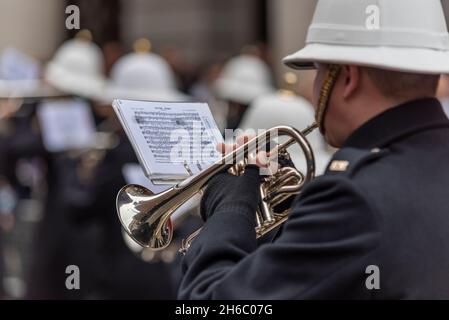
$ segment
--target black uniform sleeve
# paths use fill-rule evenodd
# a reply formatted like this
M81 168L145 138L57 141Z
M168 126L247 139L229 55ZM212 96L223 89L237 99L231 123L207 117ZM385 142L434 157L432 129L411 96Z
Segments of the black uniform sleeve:
M183 277L178 296L183 299L315 299L363 297L370 298L370 292L365 288L366 266L377 262L375 249L379 242L378 221L368 202L357 187L350 181L342 177L327 177L323 176L310 183L293 205L293 211L280 236L275 242L257 247L254 228L256 224L245 206L235 206L227 211L212 216L183 259Z

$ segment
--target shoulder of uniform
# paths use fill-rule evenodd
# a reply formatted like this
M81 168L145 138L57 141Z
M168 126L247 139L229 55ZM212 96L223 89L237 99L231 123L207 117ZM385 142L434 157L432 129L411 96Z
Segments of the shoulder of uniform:
M343 148L336 152L329 164L326 170L326 175L336 175L336 174L349 176L353 176L357 171L366 166L380 159L388 154L388 149L383 149L375 148L370 150L368 149L362 149L347 147L348 148Z

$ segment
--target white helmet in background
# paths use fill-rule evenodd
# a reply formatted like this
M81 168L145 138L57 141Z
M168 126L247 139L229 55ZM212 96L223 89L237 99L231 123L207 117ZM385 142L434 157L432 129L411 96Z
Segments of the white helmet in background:
M45 83L41 77L42 75L42 67L40 61L20 50L13 47L8 47L1 52L0 57L0 98L41 98L61 96L64 94L53 87Z
M308 31L305 48L285 58L284 63L293 68L300 69L313 67L313 62L319 62L335 64L353 64L397 71L414 73L435 74L449 73L449 37L441 0L395 0L391 1L367 0L319 0L317 5L312 23Z
M88 98L94 98L100 96L103 91L105 86L104 67L104 60L103 55L99 47L90 40L90 34L83 30L76 38L67 41L63 43L47 66L45 72L45 80L60 91Z
M259 58L255 56L247 54L243 54L230 60L224 67L220 76L216 81L214 85L217 96L224 100L237 102L247 106L255 99L260 96L274 91L272 75L270 70L266 63Z
M147 100L160 101L186 101L190 98L178 90L176 84L175 75L172 69L165 59L156 54L149 52L149 41L148 44L148 50L136 50L137 52L131 53L124 56L117 61L112 68L108 85L106 91L106 97L110 102L114 99ZM136 43L135 47L140 46Z
M239 127L244 130L251 129L255 130L256 135L260 129L268 130L273 127L284 125L293 127L299 130L302 130L311 125L315 120L313 106L305 99L299 96L289 93L279 92L262 96L256 99L250 106L246 114L245 114ZM323 173L332 155L326 147L322 137L317 130L308 135L308 140L314 150L317 174ZM292 148L290 152L293 161L299 170L306 170L303 154L299 148L294 149Z

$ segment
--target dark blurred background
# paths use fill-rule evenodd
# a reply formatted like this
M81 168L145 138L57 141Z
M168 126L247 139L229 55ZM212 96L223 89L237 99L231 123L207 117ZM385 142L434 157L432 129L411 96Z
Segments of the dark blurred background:
M149 38L157 51L164 51L175 56L178 50L182 51L182 56L191 64L196 66L226 58L239 52L245 45L258 43L269 46L279 80L283 70L279 62L282 57L300 48L304 41L307 27L311 19L316 0L247 0L243 1L195 0L184 1L174 0L78 0L74 1L46 0L31 1L23 0L0 0L0 26L2 33L0 40L0 49L13 46L23 50L43 61L49 60L62 41L74 35L77 30L66 30L64 23L66 18L65 7L71 4L79 6L81 13L81 28L91 30L96 43L103 47L112 42L119 42L124 51L129 50L136 38L145 37Z

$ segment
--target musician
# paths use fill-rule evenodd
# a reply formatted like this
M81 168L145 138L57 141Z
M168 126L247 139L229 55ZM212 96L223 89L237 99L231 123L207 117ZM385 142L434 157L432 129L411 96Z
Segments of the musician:
M446 166L449 156L449 122L435 96L440 73L449 73L449 39L440 0L398 0L394 1L346 0L319 0L313 22L309 30L306 48L286 58L285 63L295 68L302 68L314 63L317 69L314 92L317 122L327 141L340 149L330 162L325 175L308 184L293 203L291 216L273 242L257 247L255 231L255 213L259 198L259 169L249 166L241 177L222 173L211 180L202 200L201 209L206 223L199 236L193 242L183 261L183 278L178 298L189 299L405 299L449 298L449 204L447 200L449 176ZM380 25L371 27L367 8L372 4L380 15Z
M213 87L218 98L228 103L227 128L235 130L239 125L242 118L249 106L256 98L266 94L273 93L275 90L272 84L272 76L268 65L261 59L251 52L246 52L233 58L225 64L219 76L215 81Z

